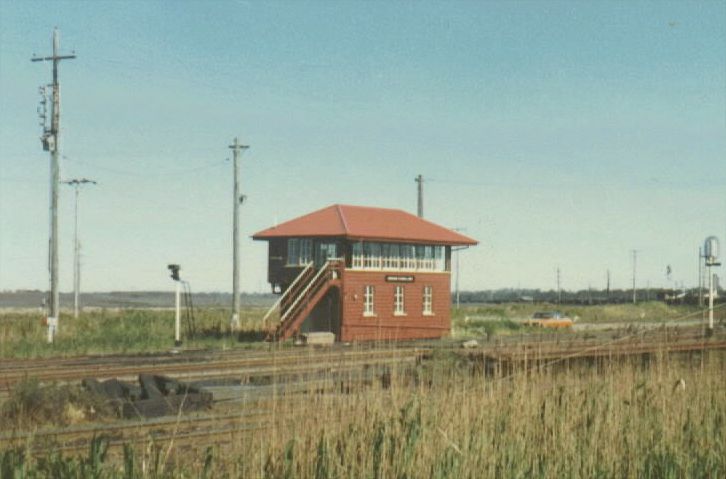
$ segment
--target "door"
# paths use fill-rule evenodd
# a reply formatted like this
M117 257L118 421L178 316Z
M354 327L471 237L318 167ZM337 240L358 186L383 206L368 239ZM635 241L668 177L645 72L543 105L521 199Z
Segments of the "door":
M337 258L337 243L333 242L322 242L318 244L316 259L316 266L319 267L323 265L329 259L333 258Z

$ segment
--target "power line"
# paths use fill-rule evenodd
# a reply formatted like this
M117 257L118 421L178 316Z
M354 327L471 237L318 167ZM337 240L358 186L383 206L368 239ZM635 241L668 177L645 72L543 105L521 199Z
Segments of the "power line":
M227 160L219 160L188 168L178 169L180 168L172 168L163 170L149 171L148 166L144 166L144 171L127 170L103 166L75 158L71 158L63 154L62 158L69 161L85 165L90 167L120 175L142 178L148 178L152 175L165 176L178 176L195 173L210 169L219 168L225 165Z

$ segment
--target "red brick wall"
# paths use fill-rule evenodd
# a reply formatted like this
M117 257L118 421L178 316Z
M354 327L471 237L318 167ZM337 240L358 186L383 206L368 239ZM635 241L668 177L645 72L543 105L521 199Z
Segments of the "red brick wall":
M342 277L342 310L341 341L437 338L447 335L450 331L450 272L442 273L420 272L412 273L369 271L354 271L346 269ZM364 316L364 289L365 285L373 285L375 289L374 308L376 314L372 317ZM403 286L405 293L404 303L406 316L394 316L394 290L397 285ZM423 315L423 286L433 286L432 315ZM385 275L414 276L414 283L400 283L386 282Z

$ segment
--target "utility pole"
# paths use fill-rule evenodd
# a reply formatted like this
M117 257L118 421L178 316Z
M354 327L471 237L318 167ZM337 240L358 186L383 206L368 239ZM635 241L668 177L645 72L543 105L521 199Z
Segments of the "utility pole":
M461 250L467 248L461 246L459 247L452 247L452 252L456 252L456 265L455 288L455 293L456 309L458 310L460 306L460 291L459 287L460 267L459 255ZM453 231L461 232L466 230L466 228L458 227L460 228L453 228Z
M712 336L714 324L713 309L714 297L716 293L714 288L715 284L714 277L715 275L712 271L712 267L722 265L718 262L719 248L718 240L715 236L711 236L705 239L703 254L708 275L709 301L708 328L707 335Z
M240 328L239 314L240 310L239 283L239 206L245 198L239 194L239 157L241 152L249 148L249 146L240 144L237 137L235 136L233 144L228 147L233 150L233 172L234 176L233 199L233 296L232 315L230 323L231 330L236 331Z
M632 256L632 261L633 271L632 275L633 291L633 304L637 303L636 283L637 261L637 255L638 251L634 249L635 250L631 250Z
M48 343L53 342L58 329L59 305L59 292L58 288L59 270L58 247L58 213L59 179L60 175L59 168L60 122L60 85L58 75L58 67L61 60L76 58L75 54L59 55L60 46L59 31L55 27L52 38L52 55L44 57L33 57L30 61L52 61L52 84L51 123L49 129L44 126L43 136L41 138L44 150L50 152L50 171L51 175L50 208L51 224L49 245L50 289L50 306L47 319L48 331Z
M698 265L699 270L698 271L699 280L698 287L698 295L699 307L703 307L703 268L702 263L704 255L703 256L702 247L699 246Z
M169 269L171 278L175 283L175 332L174 336L175 340L175 347L179 347L182 343L181 338L181 323L180 300L181 287L182 281L179 272L181 268L179 264L170 264L166 267Z
M80 246L78 236L78 230L79 192L81 187L86 184L90 184L97 185L96 181L84 178L65 181L63 183L74 187L75 193L74 222L74 268L73 272L74 286L74 318L78 318L80 307L79 301L80 287Z
M558 300L557 301L558 305L561 304L561 274L559 266L558 266L556 271L557 289Z
M423 176L420 174L414 179L417 184L418 197L417 204L417 216L421 218L424 216L423 209L423 185L424 181Z
M606 271L607 282L606 287L606 295L608 303L609 303L610 297L610 288L611 280L610 271L608 268Z
M459 282L460 270L459 253L459 249L456 249L456 268L455 287L456 307L457 311L460 307L460 295Z
M588 284L588 304L591 305L592 305L592 288L590 284Z

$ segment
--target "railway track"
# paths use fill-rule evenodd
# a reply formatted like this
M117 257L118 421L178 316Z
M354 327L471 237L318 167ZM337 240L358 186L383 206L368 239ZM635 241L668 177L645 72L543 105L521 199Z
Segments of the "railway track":
M504 362L545 361L554 361L578 358L622 357L649 354L685 352L694 352L710 350L726 349L726 334L721 333L707 339L699 334L673 335L660 337L651 335L643 336L624 337L602 342L587 340L561 344L523 344L518 347L506 347L494 348L486 352L485 356L490 360Z
M328 350L299 349L262 351L228 351L224 352L192 351L179 354L90 356L55 359L0 360L0 399L10 391L14 385L29 378L42 382L67 383L87 378L133 380L141 373L161 374L188 381L226 377L234 377L246 380L252 377L302 374L334 368L341 368L346 364L352 367L416 359L426 356L434 349L459 347L461 342L450 340L446 342L424 342L357 346L353 349L340 346ZM689 349L697 349L699 344L714 348L713 340L726 337L722 330L709 341L703 337L701 328L655 328L630 334L626 330L604 333L567 335L543 333L532 333L499 338L494 341L484 341L480 347L493 357L517 357L530 356L536 351L540 356L553 358L568 355L581 350L593 349L624 354L642 352L645 343L657 349L678 343Z
M415 360L425 353L426 349L409 347L397 349L389 348L362 350L337 349L324 351L307 350L303 352L298 351L243 354L203 355L162 357L134 357L116 362L113 358L82 358L54 361L33 361L28 365L18 362L0 366L0 390L8 391L17 383L29 378L42 382L68 383L92 376L100 380L112 378L132 380L142 373L164 374L176 379L187 380L209 379L224 377L248 378L253 376L301 374L307 372L353 366L373 365L382 363Z
M122 446L154 443L160 445L173 443L177 446L191 447L229 442L262 429L296 420L296 415L304 413L305 408L285 406L305 395L337 392L343 383L354 388L376 375L359 373L369 366L391 367L408 364L430 355L434 349L432 343L399 346L369 347L352 349L260 351L210 353L206 352L191 352L187 355L111 356L3 362L0 366L0 382L6 389L26 377L35 377L40 381L68 382L91 376L99 378L115 377L122 379L144 372L153 372L183 379L222 377L250 377L269 376L274 380L267 391L257 396L228 397L215 403L215 413L208 413L140 420L128 420L102 424L88 424L59 428L44 428L31 431L0 431L0 450L22 446L32 453L44 454L50 448L66 454L86 452L91 438L104 436L111 451L121 452ZM624 357L636 355L726 349L726 332L721 330L711 338L704 338L700 330L694 329L668 330L591 336L547 334L522 342L501 342L485 343L475 350L461 350L459 341L439 344L443 348L458 348L461 353L480 355L487 360L505 364L536 362L540 365L575 358Z
M320 394L338 391L340 384L337 377L284 385L273 398L267 397L246 402L243 408L224 402L227 407L212 413L203 413L138 420L126 420L109 423L94 423L60 427L49 427L26 431L0 431L0 451L22 446L30 454L44 454L49 450L65 453L82 453L88 450L89 442L95 438L103 437L108 443L109 449L120 453L122 446L154 443L162 446L173 441L175 445L199 445L198 441L202 440L205 447L210 443L219 444L237 439L242 435L275 425L291 423L308 412L305 408L291 407L301 394ZM350 385L360 382L364 377L348 379Z

